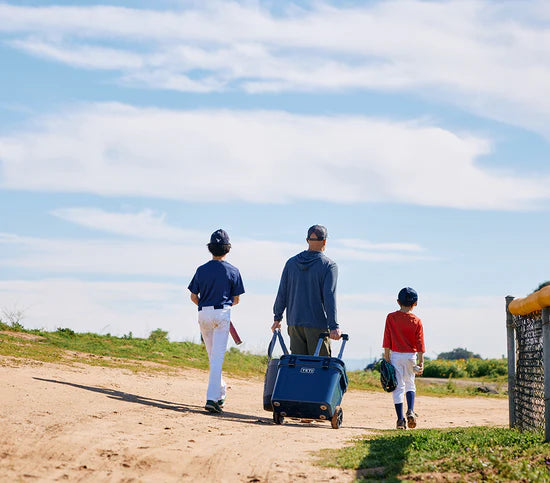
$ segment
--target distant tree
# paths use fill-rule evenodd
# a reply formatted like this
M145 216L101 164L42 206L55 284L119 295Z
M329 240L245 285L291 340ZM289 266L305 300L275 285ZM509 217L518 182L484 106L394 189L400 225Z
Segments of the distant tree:
M150 340L154 342L168 341L168 332L163 330L159 328L157 328L151 332L148 338Z
M438 359L449 360L469 359L473 358L477 358L481 359L481 356L478 354L474 354L473 352L469 351L465 348L456 348L449 352L440 353L438 356Z

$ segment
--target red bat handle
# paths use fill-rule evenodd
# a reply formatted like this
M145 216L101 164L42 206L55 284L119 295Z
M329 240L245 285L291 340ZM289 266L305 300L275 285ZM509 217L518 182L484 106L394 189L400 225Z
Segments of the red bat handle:
M242 341L235 328L232 322L230 322L230 326L229 330L232 337L235 343L235 344L239 345L243 342Z

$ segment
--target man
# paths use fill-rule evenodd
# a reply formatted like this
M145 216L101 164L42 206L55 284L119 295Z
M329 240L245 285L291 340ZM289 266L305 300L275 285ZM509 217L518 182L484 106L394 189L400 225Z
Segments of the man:
M337 340L342 336L337 320L336 302L337 264L324 255L327 239L327 229L320 225L314 225L309 228L306 240L308 244L308 249L289 259L286 263L282 274L278 291L274 306L274 322L271 330L279 329L285 308L291 352L295 354L314 355L320 334L330 329L330 339ZM330 340L326 337L321 347L320 356L330 356Z

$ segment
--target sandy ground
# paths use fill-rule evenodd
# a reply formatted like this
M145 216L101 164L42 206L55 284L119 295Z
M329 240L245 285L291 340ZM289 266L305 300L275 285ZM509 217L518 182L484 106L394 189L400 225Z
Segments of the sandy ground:
M305 423L290 420L281 426L274 425L270 414L262 409L263 381L230 378L226 410L223 415L210 415L203 410L207 379L205 371L183 370L174 375L134 374L126 370L87 366L69 366L30 362L23 363L0 357L0 481L77 481L148 482L152 481L235 482L349 482L355 478L355 472L321 468L313 464L320 449L341 447L375 429L392 429L395 423L392 401L389 394L348 391L343 398L344 421L342 428L335 430L327 422ZM438 428L479 425L506 426L508 421L508 400L478 397L469 399L417 397L418 428Z

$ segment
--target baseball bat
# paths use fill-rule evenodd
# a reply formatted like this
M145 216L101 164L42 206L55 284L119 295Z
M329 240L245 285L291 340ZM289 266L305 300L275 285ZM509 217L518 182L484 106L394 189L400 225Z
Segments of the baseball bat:
M236 345L237 344L238 345L242 344L242 341L234 326L232 322L230 322L230 329L229 327L230 333Z

